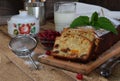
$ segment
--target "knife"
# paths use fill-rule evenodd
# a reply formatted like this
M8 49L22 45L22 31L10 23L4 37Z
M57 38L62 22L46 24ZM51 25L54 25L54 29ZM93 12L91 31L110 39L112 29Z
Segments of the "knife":
M119 63L120 63L120 56L118 57L113 57L111 58L106 62L99 67L99 71L100 69L99 74L102 75L104 77L109 77L112 73L113 68Z

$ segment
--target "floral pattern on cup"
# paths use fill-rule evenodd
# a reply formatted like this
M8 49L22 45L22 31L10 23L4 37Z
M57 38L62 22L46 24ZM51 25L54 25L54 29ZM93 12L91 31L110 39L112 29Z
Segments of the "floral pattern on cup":
M13 23L14 29L13 33L14 35L23 34L35 34L36 32L36 30L35 23L31 23L21 24L22 23L17 24Z

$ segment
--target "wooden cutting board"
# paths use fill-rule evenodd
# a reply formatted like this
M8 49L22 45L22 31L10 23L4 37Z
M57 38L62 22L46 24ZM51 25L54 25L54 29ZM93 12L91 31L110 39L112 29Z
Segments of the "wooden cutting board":
M88 74L95 69L105 62L109 59L116 56L120 56L120 41L117 42L117 43L108 50L101 55L98 59L92 62L90 62L86 64L77 63L68 61L64 61L64 60L57 59L51 56L48 56L43 58L39 58L39 61L43 63L51 65L57 67L67 70L74 72L86 74Z

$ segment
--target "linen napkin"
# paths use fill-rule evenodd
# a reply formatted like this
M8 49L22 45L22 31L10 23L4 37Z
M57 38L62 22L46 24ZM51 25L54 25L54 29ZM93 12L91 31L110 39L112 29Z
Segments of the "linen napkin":
M91 16L94 11L95 13L95 11L99 13L99 15L104 15L104 12L103 14L102 10L106 13L107 13L111 10L109 10L100 6L88 4L84 3L76 2L76 14L79 15L84 15Z
M96 12L100 15L98 16L104 16L108 18L110 20L111 20L112 23L117 26L118 25L120 25L120 21L119 21L115 19L120 19L120 11L111 11L108 9L100 6L88 4L79 2L76 2L76 17L81 16L87 16L91 17L92 13Z

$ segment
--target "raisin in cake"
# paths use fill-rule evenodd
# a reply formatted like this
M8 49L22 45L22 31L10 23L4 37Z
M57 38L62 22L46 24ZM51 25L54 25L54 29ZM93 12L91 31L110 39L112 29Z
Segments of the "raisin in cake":
M55 57L66 60L76 61L85 62L89 61L93 59L95 59L105 51L108 49L118 41L120 40L120 26L119 26L115 29L117 29L118 33L117 35L112 33L113 32L102 32L102 34L99 33L102 31L98 31L100 32L94 30L90 28L85 28L69 29L71 28L64 29L60 37L57 37L55 42L54 47L52 51L52 55Z
M65 28L63 31L61 36L63 36L74 35L75 34L79 36L80 35L86 38L92 42L96 39L96 35L93 28L89 28L81 27L79 28L72 29L70 28Z
M95 42L94 41L96 40L96 36L94 31L92 30L94 29L87 29L81 28L75 29L67 28L66 30L65 28L60 37L57 37L54 45L53 53L52 55L56 57L63 58L67 60L72 60L76 61L74 60L78 61L76 60L83 61L87 61L88 59L91 55L92 51L95 46Z

